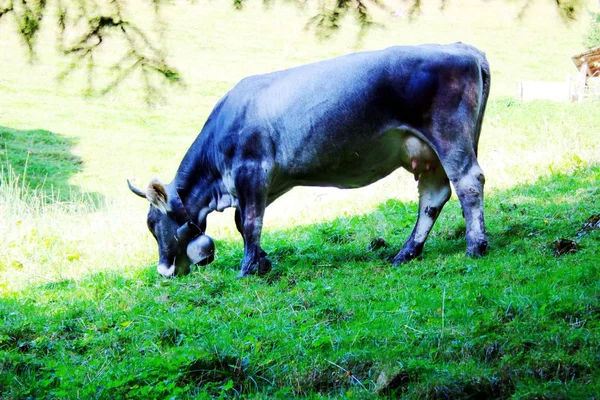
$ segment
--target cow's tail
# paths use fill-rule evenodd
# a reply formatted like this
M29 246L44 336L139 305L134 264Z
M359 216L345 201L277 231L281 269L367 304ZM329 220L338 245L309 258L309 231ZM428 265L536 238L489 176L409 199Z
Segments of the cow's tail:
M474 134L474 147L476 156L478 151L478 146L483 120L485 111L490 90L491 78L490 70L489 65L484 53L477 50L477 55L479 60L482 83L482 89L480 105Z

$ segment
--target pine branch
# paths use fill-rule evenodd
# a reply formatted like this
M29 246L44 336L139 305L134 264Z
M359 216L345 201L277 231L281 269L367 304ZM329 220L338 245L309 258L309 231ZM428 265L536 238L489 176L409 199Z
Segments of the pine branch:
M150 0L147 4L154 16L154 29L149 29L138 25L123 12L123 7L131 0L56 0L57 8L56 21L58 29L58 50L65 56L71 58L71 62L59 75L59 79L65 79L76 70L86 71L88 80L88 93L105 94L116 88L129 78L137 74L141 77L145 87L148 102L153 102L160 94L159 86L163 84L182 83L182 78L178 71L167 62L165 53L161 48L164 42L164 20L161 16L161 5L168 0ZM327 38L339 30L344 19L352 17L359 26L359 40L369 29L380 25L373 18L373 10L390 11L385 0L320 0L318 13L308 20L305 28L313 30L318 37ZM18 33L28 49L31 59L35 56L35 45L41 24L49 10L47 0L0 0L0 24L11 14L17 23ZM93 86L98 75L103 73L99 65L104 61L101 49L115 44L110 39L121 40L125 45L124 56L109 66L108 70L116 75L108 85L97 90ZM575 19L583 6L582 0L553 0L565 22ZM409 0L408 19L418 18L422 9L422 0ZM263 0L263 4L268 7L277 1L289 3L302 7L308 5L308 0ZM518 17L523 17L534 0L525 0ZM247 0L231 0L231 5L237 9L243 9ZM431 0L440 2L440 8L444 8L449 0Z
M130 20L123 14L120 0L111 0L109 9L102 14L97 14L98 5L89 0L79 0L79 14L69 17L68 10L63 3L59 3L59 49L65 56L73 58L73 62L60 74L60 79L65 79L73 72L84 67L88 74L88 94L105 94L116 88L128 78L137 72L141 74L145 89L147 103L154 103L161 99L159 87L162 82L171 83L181 83L181 76L175 68L167 63L165 55L158 47L159 43L154 42L149 36L147 32ZM109 69L118 74L107 86L95 91L93 87L94 78L98 73L99 68L94 58L109 37L123 38L126 45L125 56L112 64ZM68 34L74 31L82 24L84 27L78 38L70 44L66 44ZM156 7L161 3L155 0L152 7ZM159 76L159 82L151 76Z

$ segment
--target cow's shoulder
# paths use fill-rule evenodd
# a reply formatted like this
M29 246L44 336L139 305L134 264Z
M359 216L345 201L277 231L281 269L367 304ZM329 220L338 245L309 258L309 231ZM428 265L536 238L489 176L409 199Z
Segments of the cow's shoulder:
M241 98L246 99L255 95L279 79L288 74L290 70L283 70L262 74L252 75L244 78L239 81L229 93L235 98Z

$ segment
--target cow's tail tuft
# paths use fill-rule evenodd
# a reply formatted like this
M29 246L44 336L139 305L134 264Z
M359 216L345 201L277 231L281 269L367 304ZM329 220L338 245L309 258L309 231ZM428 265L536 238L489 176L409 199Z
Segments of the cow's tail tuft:
M480 67L482 83L482 89L480 106L478 114L475 132L474 141L474 149L476 156L477 154L480 135L485 111L490 90L491 78L490 69L489 64L486 57L484 53L478 51L478 56L480 63Z

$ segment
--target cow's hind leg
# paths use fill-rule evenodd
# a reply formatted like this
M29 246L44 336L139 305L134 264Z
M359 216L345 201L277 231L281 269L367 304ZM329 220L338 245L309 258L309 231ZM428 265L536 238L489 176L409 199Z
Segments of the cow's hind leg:
M395 257L393 261L395 266L408 261L420 255L426 240L436 220L444 205L450 197L451 191L448 178L440 165L434 170L425 171L420 174L418 185L419 195L419 212L416 224L408 240L406 241L401 250Z
M458 165L452 157L446 157L446 168L448 175L454 186L461 205L466 223L466 231L467 255L474 257L480 257L487 250L488 244L485 227L484 215L483 194L485 179L483 172L478 163L475 157L474 150L464 159L469 160L461 167L455 167Z
M476 158L472 132L461 119L460 113L452 118L447 119L439 125L444 127L444 134L439 130L434 134L438 143L437 149L439 158L445 170L448 177L452 183L461 204L466 224L467 255L475 257L482 256L488 246L484 217L484 188L485 178L482 170Z

